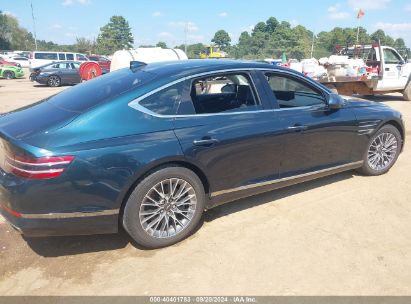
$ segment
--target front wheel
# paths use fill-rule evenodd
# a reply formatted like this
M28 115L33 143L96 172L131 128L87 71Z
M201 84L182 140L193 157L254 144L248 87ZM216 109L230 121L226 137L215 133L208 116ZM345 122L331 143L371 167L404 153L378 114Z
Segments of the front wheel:
M10 71L5 71L3 75L5 79L10 80L15 78L14 73Z
M402 144L402 138L398 129L392 125L383 125L371 138L364 157L364 161L363 166L358 170L365 175L380 175L385 173L393 166L397 159L401 150Z
M403 92L403 96L405 101L411 101L411 81L409 81Z
M124 208L123 221L124 228L137 243L147 248L158 248L171 245L183 239L193 232L200 221L204 209L205 201L205 197L203 185L197 175L190 170L182 167L166 167L152 173L139 183L131 194Z

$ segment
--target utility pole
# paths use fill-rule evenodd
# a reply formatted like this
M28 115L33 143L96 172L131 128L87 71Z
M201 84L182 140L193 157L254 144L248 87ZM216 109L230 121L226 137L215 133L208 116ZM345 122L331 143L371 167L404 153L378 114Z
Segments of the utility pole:
M184 29L184 46L185 52L187 55L187 40L188 26L188 22L186 21Z
M313 58L314 45L315 35L313 31L312 41L311 50L311 54L310 58Z
M37 49L37 41L36 32L35 19L33 7L32 0L31 1L31 10L32 14L33 26L33 32L35 43L35 49L37 52L38 47Z

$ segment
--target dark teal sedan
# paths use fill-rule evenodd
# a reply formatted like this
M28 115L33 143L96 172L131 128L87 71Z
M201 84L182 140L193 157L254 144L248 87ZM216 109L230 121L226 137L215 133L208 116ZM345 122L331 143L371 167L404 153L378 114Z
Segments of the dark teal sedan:
M71 88L42 101L0 117L0 210L9 223L26 236L71 235L116 233L121 225L136 242L146 247L156 248L176 243L195 231L204 210L225 202L355 168L366 176L386 173L396 161L404 145L404 126L400 113L382 104L361 100L345 99L332 93L322 85L296 72L262 63L221 60L189 60L149 64L131 62L130 68L119 70Z

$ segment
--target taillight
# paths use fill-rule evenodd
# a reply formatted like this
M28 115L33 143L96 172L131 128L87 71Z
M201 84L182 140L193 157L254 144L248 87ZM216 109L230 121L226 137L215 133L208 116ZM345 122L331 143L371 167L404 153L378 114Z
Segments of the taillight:
M24 156L12 155L8 152L6 152L4 162L4 170L17 176L30 179L46 179L55 178L61 175L69 164L74 160L74 156L50 156L37 158Z

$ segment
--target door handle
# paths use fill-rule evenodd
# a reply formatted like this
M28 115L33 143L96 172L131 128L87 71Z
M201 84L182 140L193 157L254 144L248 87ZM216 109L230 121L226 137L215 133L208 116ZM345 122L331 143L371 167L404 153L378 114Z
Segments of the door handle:
M390 71L390 68L387 67L386 69L385 67L385 71Z
M288 130L293 131L297 131L295 132L306 130L308 127L305 125L293 125L295 126L291 126L287 128Z
M219 142L217 141L219 140L212 138L203 138L200 140L194 140L193 143L194 145L199 146L211 146Z

